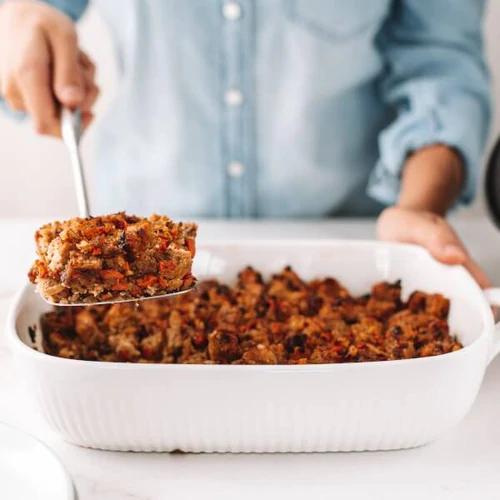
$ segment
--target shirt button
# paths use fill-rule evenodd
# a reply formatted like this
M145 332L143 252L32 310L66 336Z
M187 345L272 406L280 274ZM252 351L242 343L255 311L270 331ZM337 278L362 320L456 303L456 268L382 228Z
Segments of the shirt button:
M228 20L234 21L239 19L241 16L241 7L237 2L233 1L228 1L224 3L223 8L223 16Z
M241 91L237 89L228 89L225 94L224 98L227 105L234 107L240 106L242 104L243 100L243 95Z
M227 165L227 171L230 176L234 178L237 178L242 176L244 172L245 168L245 167L242 163L235 161L232 162Z

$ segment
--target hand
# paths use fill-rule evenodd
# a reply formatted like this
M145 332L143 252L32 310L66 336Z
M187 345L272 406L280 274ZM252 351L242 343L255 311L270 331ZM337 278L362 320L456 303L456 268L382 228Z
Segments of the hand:
M95 66L86 54L79 49L76 31L72 20L56 9L41 2L30 0L7 1L0 6L0 93L12 110L25 111L32 117L35 130L40 134L60 136L59 106L62 105L73 109L79 107L82 112L83 127L87 127L93 117L92 108L97 98L99 91L94 81L95 73Z
M431 212L404 208L395 206L385 209L379 217L377 225L377 233L379 238L383 240L404 242L418 244L427 249L435 259L446 264L454 264L463 265L471 274L481 287L485 288L491 286L489 279L479 266L471 257L455 232L444 218Z

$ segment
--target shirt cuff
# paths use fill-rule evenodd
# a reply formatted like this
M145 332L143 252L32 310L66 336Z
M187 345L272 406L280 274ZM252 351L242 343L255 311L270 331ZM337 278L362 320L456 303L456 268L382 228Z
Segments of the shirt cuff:
M26 112L16 111L10 108L4 100L0 98L0 113L4 114L11 118L12 118L19 120L23 120L26 116Z
M63 12L75 22L79 20L86 8L89 0L42 0L45 2Z
M449 146L455 150L461 155L465 171L465 182L457 201L461 204L468 204L473 200L477 182L477 166L479 151L474 139L468 141L463 135L463 129L457 130L451 126L444 127L442 121L435 110L417 118L416 116L400 117L394 125L382 132L379 141L380 157L369 179L367 190L367 194L376 200L384 204L391 205L397 202L400 190L402 169L409 154L423 147L438 144Z

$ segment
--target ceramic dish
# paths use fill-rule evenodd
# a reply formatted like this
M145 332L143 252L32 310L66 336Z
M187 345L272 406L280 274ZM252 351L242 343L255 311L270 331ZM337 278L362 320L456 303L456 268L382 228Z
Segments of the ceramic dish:
M382 362L290 366L206 365L155 365L77 361L50 356L33 348L28 328L38 323L39 316L48 307L30 285L20 292L12 308L8 322L8 337L23 377L30 381L35 396L49 424L65 440L82 446L115 450L155 451L286 452L377 450L412 447L428 443L461 420L470 408L478 392L487 365L500 349L500 330L495 327L489 301L499 301L500 290L482 291L463 268L438 264L422 249L409 245L337 240L293 241L275 241L206 243L200 246L195 262L194 273L201 280L212 276L230 283L240 269L249 263L267 275L289 264L305 279L330 275L340 280L355 294L366 293L376 281L402 279L404 297L416 289L442 293L451 299L450 325L465 347L458 351L434 357ZM40 339L35 335L35 346L41 351Z

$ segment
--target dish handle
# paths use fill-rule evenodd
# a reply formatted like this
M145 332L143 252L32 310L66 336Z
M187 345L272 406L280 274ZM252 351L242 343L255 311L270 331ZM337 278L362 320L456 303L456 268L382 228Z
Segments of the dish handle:
M483 291L488 302L489 302L490 306L500 308L500 288L488 288ZM500 351L500 321L495 323L495 335L492 346L491 351L489 354L488 364L493 360ZM497 316L500 316L500 314L497 313Z

